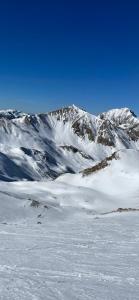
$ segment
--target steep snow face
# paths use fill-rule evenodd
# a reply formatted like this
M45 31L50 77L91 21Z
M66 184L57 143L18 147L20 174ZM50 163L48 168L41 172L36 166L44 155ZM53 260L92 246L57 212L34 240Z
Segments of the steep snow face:
M63 173L69 172L74 173L78 172L83 169L89 167L102 160L114 152L119 149L139 149L139 120L129 109L113 110L102 114L97 117L86 112L73 105L49 113L41 114L27 114L14 110L0 111L0 141L1 163L3 166L3 161L2 154L6 156L4 164L9 160L17 167L23 170L22 176L12 177L17 179L19 178L36 180L40 180L44 178L54 178ZM11 174L9 174L8 168L4 167L2 178L11 178ZM4 174L6 169L8 173Z

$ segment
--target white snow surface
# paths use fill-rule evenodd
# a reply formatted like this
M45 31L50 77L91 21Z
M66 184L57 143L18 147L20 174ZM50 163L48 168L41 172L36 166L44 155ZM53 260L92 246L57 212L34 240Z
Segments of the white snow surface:
M116 208L113 197L107 201L107 196L102 193L94 192L93 188L88 190L63 183L54 182L32 182L0 183L0 241L0 300L67 300L75 299L82 300L86 299L107 300L132 299L137 300L139 291L139 267L138 263L139 259L138 249L139 245L139 212L131 212L107 214L100 214L100 204L104 206L109 204L107 211L111 210L110 200L113 204L113 208ZM40 201L40 205L35 207L31 206L32 200ZM134 197L130 199L130 206L137 206ZM95 208L98 212L94 212L94 199L97 193L97 201ZM129 205L129 198L126 204ZM87 202L89 199L89 207Z
M30 217L30 213L32 213L32 208L30 211L30 204L33 199L40 202L39 209L43 209L45 204L46 205L61 211L65 208L90 211L93 214L104 213L108 213L120 208L139 208L139 151L130 149L128 150L124 150L117 152L117 159L113 158L106 167L89 175L82 176L84 175L82 173L74 174L66 174L59 177L55 180L46 182L32 182L24 181L7 183L3 182L0 182L1 208L1 213L4 208L4 212L0 216L3 222L7 222L7 220L17 218L21 219L22 216L26 215ZM10 197L14 198L16 205L9 210L6 205L14 205ZM14 210L12 217L12 209L20 211L16 214ZM17 200L21 198L22 202ZM4 201L2 197L6 197ZM5 200L10 198L10 200Z
M59 177L55 182L65 183L69 182L72 185L76 187L85 188L86 190L85 194L90 191L90 196L91 197L87 196L87 205L92 209L97 212L103 213L108 211L115 210L120 207L125 208L130 207L134 207L139 208L139 154L139 150L133 150L130 149L126 150L122 150L117 152L117 156L118 158L108 162L108 166L101 170L95 172L87 176L83 176L82 173L76 174L67 174Z
M132 299L137 300L139 291L139 259L138 255L139 239L139 211L118 213L114 212L118 207L129 208L139 208L139 152L134 150L125 150L118 152L118 159L113 159L106 168L87 176L81 174L69 174L61 176L56 180L44 182L31 182L27 181L11 182L0 182L0 278L0 300L68 300L75 299L82 300L86 299L107 300Z
M78 300L91 299L102 300L117 300L122 299L129 300L133 299L138 300L139 286L139 267L138 263L139 233L139 218L138 213L125 213L109 217L103 216L95 218L89 215L85 215L80 213L64 217L50 220L47 220L41 224L32 225L28 224L16 224L8 225L0 224L0 300L69 300L73 299Z

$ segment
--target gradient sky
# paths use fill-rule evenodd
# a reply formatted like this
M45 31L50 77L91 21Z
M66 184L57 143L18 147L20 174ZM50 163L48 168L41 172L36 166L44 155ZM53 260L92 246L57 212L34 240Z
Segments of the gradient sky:
M82 107L93 113L98 113L106 110L110 108L121 107L131 107L139 116L139 1L106 1L98 1L55 0L47 1L5 0L0 2L0 108L15 108L26 111L47 111L55 108L72 104Z

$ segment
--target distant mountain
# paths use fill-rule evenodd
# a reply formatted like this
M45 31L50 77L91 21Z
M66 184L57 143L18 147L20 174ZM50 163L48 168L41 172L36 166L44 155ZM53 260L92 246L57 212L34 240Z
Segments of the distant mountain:
M90 114L74 105L51 112L40 114L28 114L13 110L0 110L0 180L10 181L17 180L40 180L53 179L64 173L76 173L93 166L97 164L116 151L122 149L139 149L139 120L133 112L127 108L118 109L114 109L96 116Z

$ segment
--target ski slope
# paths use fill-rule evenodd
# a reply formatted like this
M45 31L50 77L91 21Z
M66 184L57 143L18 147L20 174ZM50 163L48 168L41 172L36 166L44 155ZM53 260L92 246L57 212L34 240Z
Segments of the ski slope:
M130 299L138 300L139 288L139 268L138 264L139 234L139 216L136 212L124 213L113 215L96 217L82 213L74 213L72 216L66 213L45 221L43 224L21 224L17 223L10 225L0 224L0 300L7 300L69 300L73 299L77 300L90 300L94 299L99 300L117 300L121 299L132 300Z

